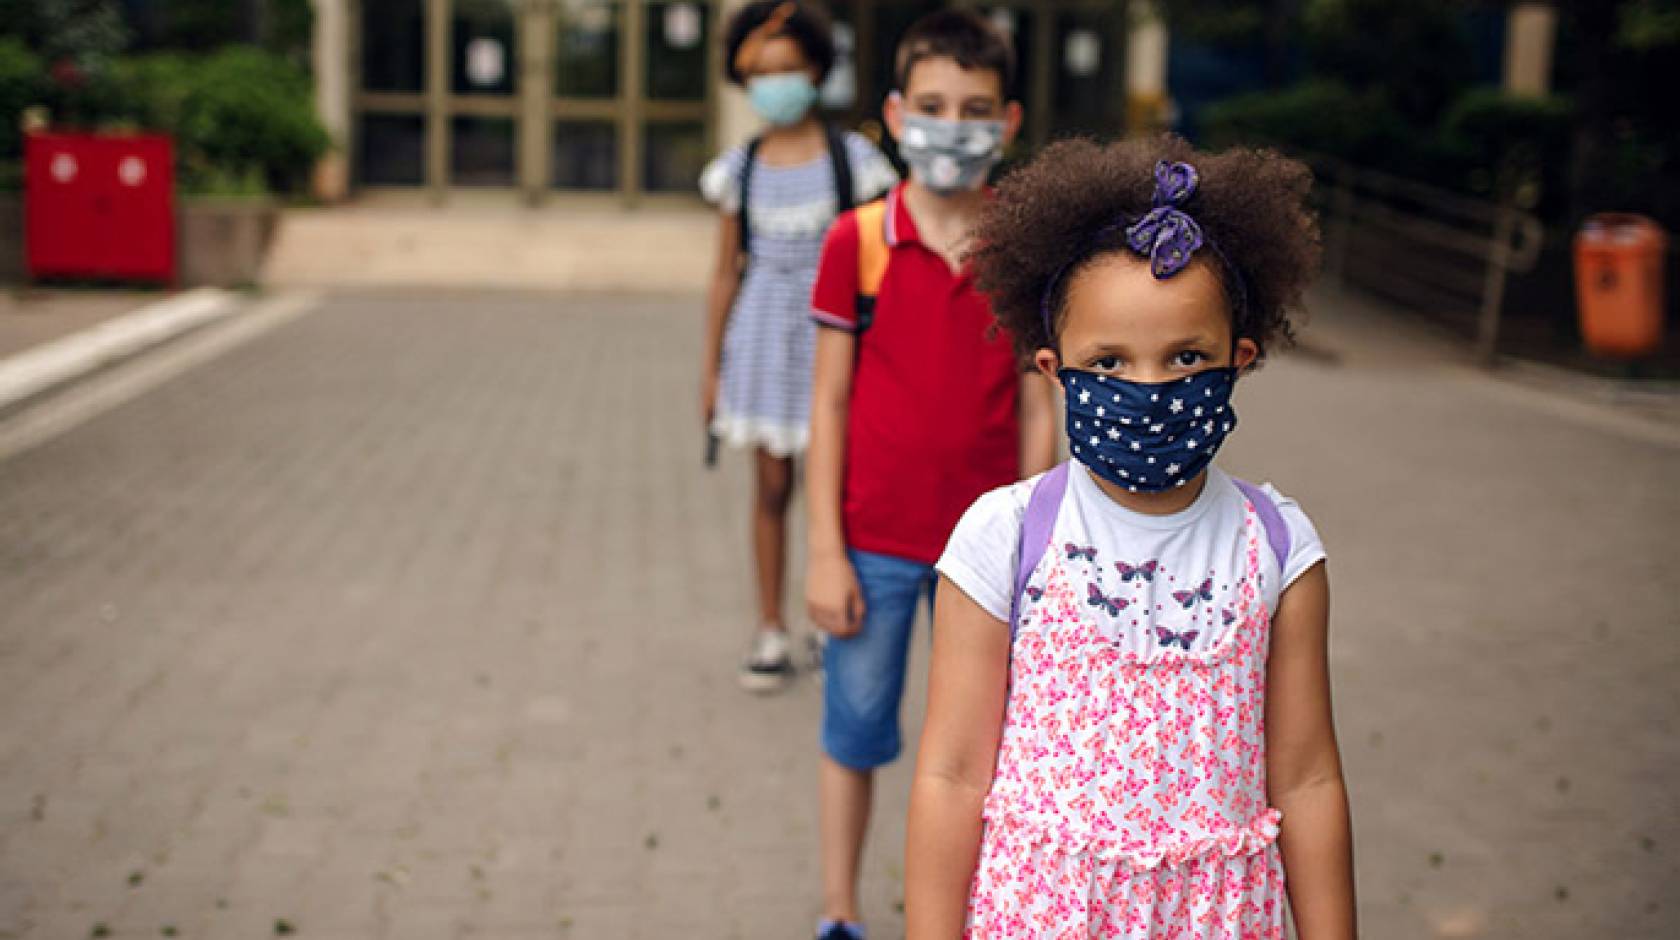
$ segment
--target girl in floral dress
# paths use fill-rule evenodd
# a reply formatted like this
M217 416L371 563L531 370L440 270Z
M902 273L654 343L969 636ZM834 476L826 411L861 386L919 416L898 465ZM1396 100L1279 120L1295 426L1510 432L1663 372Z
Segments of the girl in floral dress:
M972 505L941 558L936 624L929 704L912 793L907 866L910 938L1284 938L1286 899L1301 940L1353 937L1354 915L1348 807L1331 717L1326 649L1328 591L1323 548L1312 523L1293 500L1229 476L1211 461L1237 422L1230 392L1272 343L1289 338L1291 316L1319 258L1316 222L1303 206L1311 178L1304 167L1270 152L1197 153L1175 138L1098 145L1084 140L1057 144L1004 182L976 237L975 276L1023 355L1063 387L1072 460L1037 478L992 492Z

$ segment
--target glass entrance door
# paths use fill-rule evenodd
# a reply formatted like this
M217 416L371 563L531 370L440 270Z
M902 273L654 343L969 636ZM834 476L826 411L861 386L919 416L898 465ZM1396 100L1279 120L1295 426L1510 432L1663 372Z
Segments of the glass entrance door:
M361 0L357 5L357 117L352 147L360 186L424 186L439 195L460 188L517 189L534 202L553 192L616 193L628 202L655 193L692 193L710 149L717 0Z
M1018 74L1010 93L1025 105L1026 121L1017 148L1025 154L1058 137L1071 134L1116 135L1124 128L1124 50L1126 31L1126 4L1112 0L979 0L966 4L984 14L1014 44ZM856 63L845 98L828 102L836 116L850 125L862 127L886 147L891 143L880 138L880 106L895 82L893 53L902 35L916 19L935 9L955 5L951 0L831 0L830 5L847 38L844 47Z
M517 0L453 0L449 24L448 109L448 180L452 186L512 187L518 183L518 99L520 82L519 7L528 7Z
M555 42L553 99L548 120L551 149L547 186L564 191L614 191L620 188L620 100L625 90L621 62L628 11L622 0L559 0L554 30Z

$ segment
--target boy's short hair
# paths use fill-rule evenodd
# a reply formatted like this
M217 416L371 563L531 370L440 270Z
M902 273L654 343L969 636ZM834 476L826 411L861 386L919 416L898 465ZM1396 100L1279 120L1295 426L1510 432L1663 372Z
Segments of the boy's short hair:
M990 70L998 75L1004 98L1009 98L1014 88L1016 61L1013 45L991 22L977 13L966 9L949 9L933 12L915 21L899 41L895 57L894 86L901 91L906 89L914 65L929 59L950 58L965 70Z
M736 60L742 44L781 7L790 5L793 9L777 36L791 38L800 48L806 58L819 74L819 82L832 70L836 55L832 37L832 23L826 11L813 0L756 0L738 10L730 19L725 29L723 64L726 79L737 86L744 85L746 77L737 69Z

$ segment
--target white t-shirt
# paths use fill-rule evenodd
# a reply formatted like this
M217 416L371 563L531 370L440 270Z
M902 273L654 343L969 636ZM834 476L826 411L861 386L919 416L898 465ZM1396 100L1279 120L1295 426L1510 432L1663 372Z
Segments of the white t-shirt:
M1238 586L1247 569L1243 496L1227 474L1212 466L1202 492L1184 511L1164 516L1141 514L1122 507L1101 490L1088 469L1076 461L1069 468L1068 483L1047 550L1076 565L1086 583L1078 589L1082 599L1092 589L1123 604L1121 610L1092 601L1089 613L1109 618L1117 640L1143 654L1151 650L1157 625L1178 632L1195 630L1194 650L1210 647L1230 628L1224 612L1236 606ZM1023 517L1037 477L985 493L969 508L956 527L936 569L995 618L1009 620ZM1260 593L1270 611L1275 611L1282 591L1326 555L1316 529L1297 504L1268 484L1261 487L1272 498L1289 530L1290 553L1281 571L1264 533L1259 537Z

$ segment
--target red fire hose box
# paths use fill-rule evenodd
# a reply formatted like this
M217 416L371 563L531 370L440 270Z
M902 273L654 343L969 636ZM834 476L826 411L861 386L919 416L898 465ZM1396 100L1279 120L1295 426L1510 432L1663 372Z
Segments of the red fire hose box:
M27 136L25 146L25 220L26 266L31 277L61 276L109 278L173 282L175 275L175 220L172 140L167 136L151 134L34 133Z
M1574 245L1578 311L1583 339L1590 352L1609 357L1635 357L1655 352L1661 344L1663 331L1664 267L1667 239L1663 229L1651 219L1632 214L1601 214L1588 217L1575 237Z

